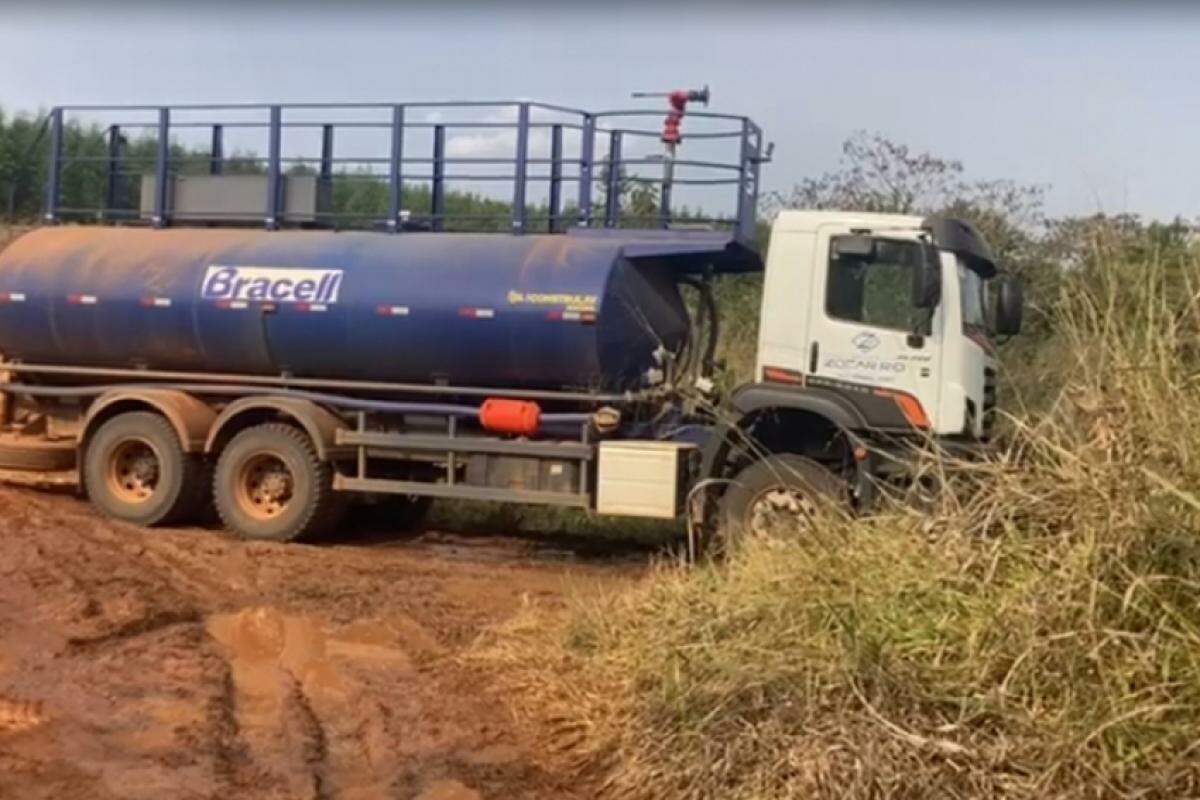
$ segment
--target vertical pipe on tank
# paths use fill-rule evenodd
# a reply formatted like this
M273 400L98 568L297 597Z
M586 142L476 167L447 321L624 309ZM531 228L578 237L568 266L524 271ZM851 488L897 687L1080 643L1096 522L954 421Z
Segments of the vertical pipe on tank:
M267 199L265 225L267 230L277 230L280 224L282 192L281 165L281 119L282 115L281 106L277 105L271 105L269 113L269 142Z
M667 143L664 160L663 175L661 186L659 216L659 226L664 229L670 228L671 219L671 206L675 164L676 147L675 143Z
M621 157L622 135L620 130L613 130L610 135L610 141L608 165L606 178L605 227L614 228L618 226L620 209L621 171Z
M757 233L756 224L757 201L760 195L761 182L761 167L764 159L763 146L763 131L756 125L748 120L748 125L752 131L753 143L750 150L751 169L750 186L748 190L748 204L744 223L743 238L750 242ZM766 156L769 160L771 148L768 144Z
M583 114L583 130L580 135L580 228L587 228L592 222L592 181L595 175L596 127L596 118L589 114Z
M388 231L395 232L401 230L403 179L402 168L405 107L401 105L394 105L392 111L391 148L389 167L389 207L387 225Z
M209 174L214 176L221 175L224 170L223 135L224 126L220 124L213 124L211 132L211 140L209 166Z
M581 149L579 174L578 225L582 227L589 227L592 219L592 183L594 176L594 158L595 118L590 114L584 114L581 135Z
M740 145L740 158L738 178L737 223L738 228L737 233L744 238L753 236L756 181L753 174L755 167L754 153L751 146L751 136L750 121L743 117Z
M433 161L431 195L431 224L434 231L440 231L444 229L445 202L444 189L444 182L445 126L438 124L433 128Z
M561 208L562 154L562 128L561 124L554 124L551 130L551 138L549 202L549 208L548 229L551 234L557 232Z
M56 107L50 113L49 121L50 127L50 148L47 185L44 206L43 218L46 223L55 223L58 219L58 211L61 198L61 180L63 137L63 108Z
M109 127L107 141L106 184L103 216L108 219L118 216L117 211L118 205L121 201L121 177L123 154L123 141L119 125L114 124Z
M523 233L526 228L526 191L529 123L529 104L522 102L518 107L517 140L516 148L512 224L515 233Z
M156 178L152 220L153 226L157 228L165 227L168 223L169 171L169 136L170 112L167 107L159 107L158 112L157 139L155 174Z
M332 213L333 209L334 130L334 126L330 124L323 124L322 129L318 198L318 217Z
M325 123L322 127L321 150L319 169L319 177L323 180L332 180L333 170L334 125Z

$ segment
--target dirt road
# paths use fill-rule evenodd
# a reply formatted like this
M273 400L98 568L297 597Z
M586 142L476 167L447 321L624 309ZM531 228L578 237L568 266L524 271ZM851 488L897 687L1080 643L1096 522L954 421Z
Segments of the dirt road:
M520 539L427 534L407 539L378 534L315 546L242 543L207 530L142 531L100 519L74 497L0 487L0 798L171 798L416 798L438 800L589 797L588 788L551 773L484 676L463 665L457 657L485 627L511 615L524 601L559 604L567 591L590 591L633 581L648 558L643 551L589 556Z

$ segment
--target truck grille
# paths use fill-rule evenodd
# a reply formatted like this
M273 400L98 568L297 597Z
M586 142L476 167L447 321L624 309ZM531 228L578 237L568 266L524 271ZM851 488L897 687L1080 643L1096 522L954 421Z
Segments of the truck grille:
M997 389L996 369L984 368L983 411L982 422L984 435L989 437L994 426Z

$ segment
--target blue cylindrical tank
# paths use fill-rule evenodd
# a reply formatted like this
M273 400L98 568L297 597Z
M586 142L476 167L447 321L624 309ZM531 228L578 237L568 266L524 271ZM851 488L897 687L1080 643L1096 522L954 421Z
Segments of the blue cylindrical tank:
M639 387L658 347L677 348L687 335L688 317L668 262L675 251L687 259L714 250L707 244L640 243L620 235L536 235L298 231L274 232L234 229L148 229L89 226L46 227L24 235L0 253L0 354L30 363L38 363L421 382L442 381L457 385L622 390Z

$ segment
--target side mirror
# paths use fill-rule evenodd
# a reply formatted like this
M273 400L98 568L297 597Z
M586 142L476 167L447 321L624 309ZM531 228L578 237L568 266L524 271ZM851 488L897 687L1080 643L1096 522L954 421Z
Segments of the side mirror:
M941 271L940 260L937 249L927 245L924 249L924 256L921 263L916 266L913 272L912 295L912 304L914 308L923 309L932 309L939 303L941 291Z
M869 260L875 256L875 241L871 236L857 235L837 237L832 243L834 255L840 258L846 257L856 259Z
M1021 283L1018 279L1011 276L1003 276L997 283L997 288L995 312L995 321L996 333L1003 336L1014 336L1018 334L1022 326L1023 316L1023 288Z

